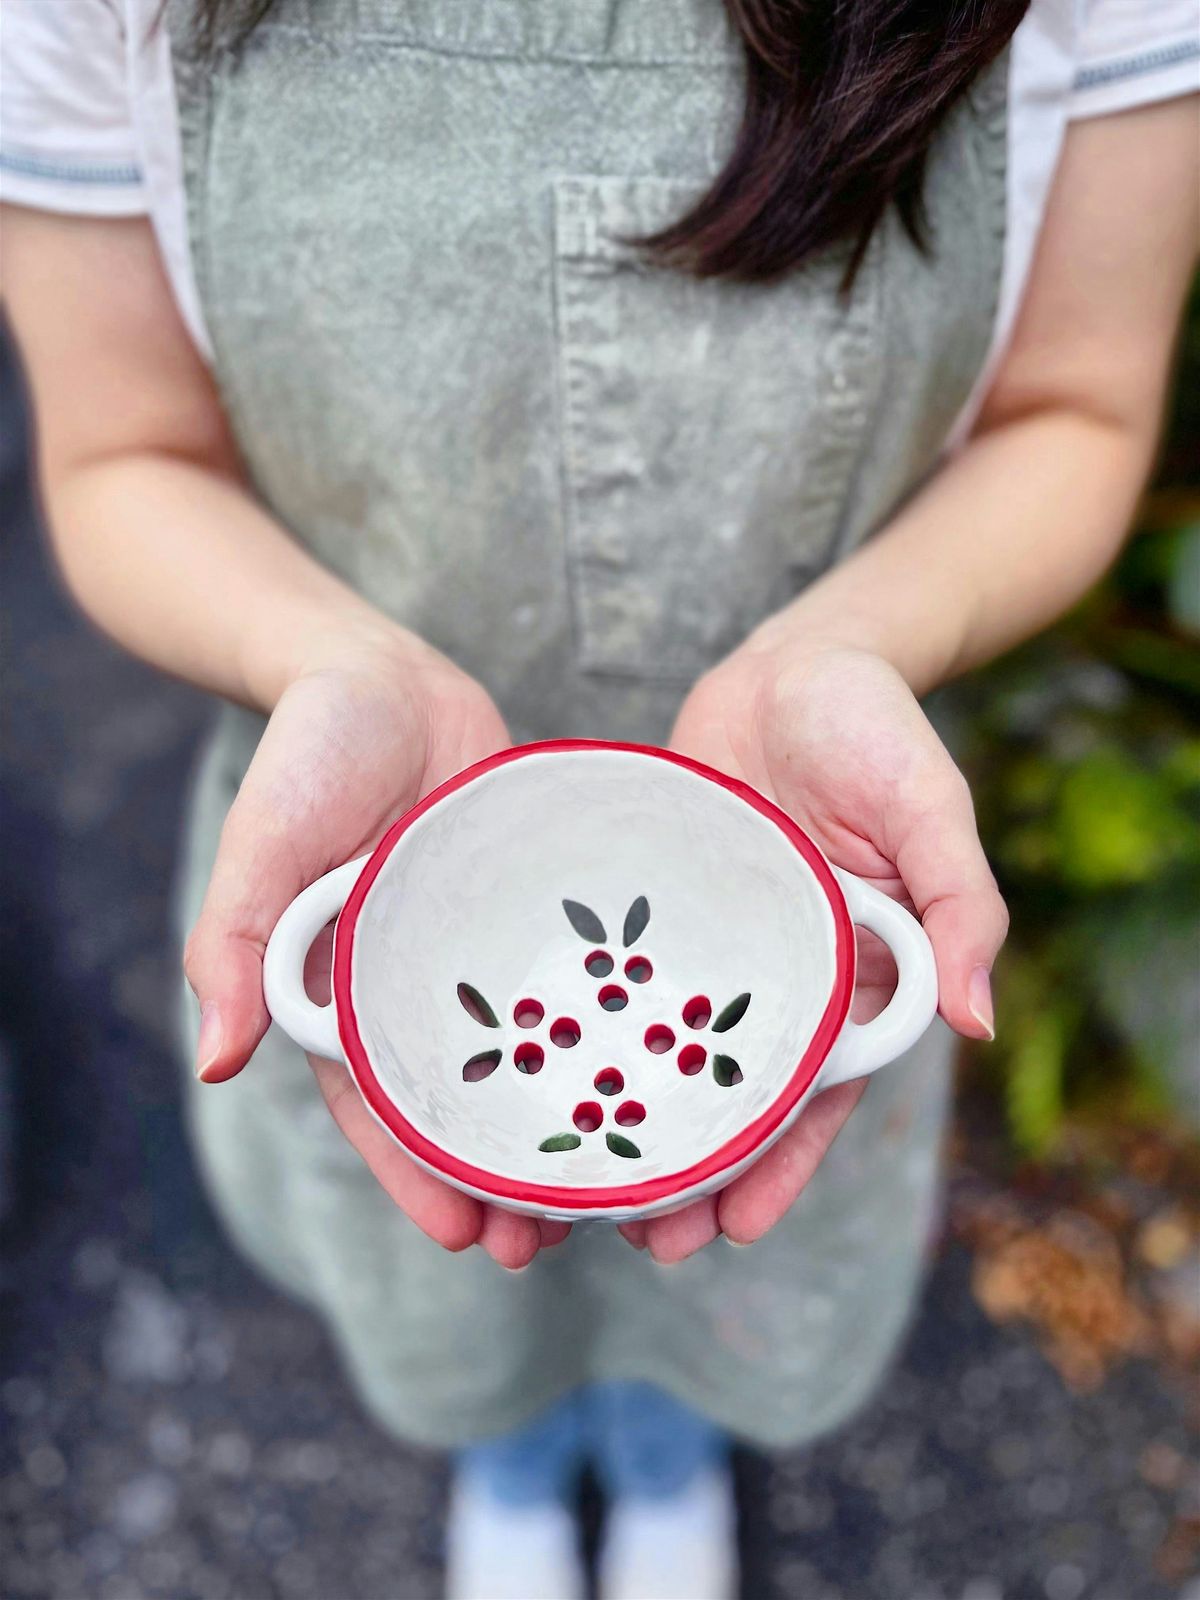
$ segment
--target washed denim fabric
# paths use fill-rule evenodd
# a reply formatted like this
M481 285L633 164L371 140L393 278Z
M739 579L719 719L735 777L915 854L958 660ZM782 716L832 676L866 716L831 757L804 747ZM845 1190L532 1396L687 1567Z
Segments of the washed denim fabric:
M923 257L891 216L878 231L850 296L837 293L846 254L836 249L773 287L701 282L647 265L627 239L676 215L718 169L739 114L743 67L717 0L280 0L243 50L202 63L187 42L185 0L170 8L194 260L224 402L258 492L295 536L375 603L437 644L490 688L517 739L570 734L663 741L685 688L761 619L874 532L930 471L987 351L1003 251L1006 63L991 70L950 118L930 157L928 206L935 253ZM872 1390L904 1330L934 1209L950 1050L937 1029L906 1060L880 1074L797 1206L759 1246L735 1252L722 1242L669 1272L594 1223L514 1279L477 1251L449 1257L399 1215L334 1128L297 1050L273 1032L236 1082L192 1096L193 1129L214 1198L233 1233L265 1271L312 1302L326 1319L367 1402L388 1427L449 1445L514 1426L585 1382L622 1377L660 1384L729 1429L762 1442L793 1442L831 1427ZM197 784L181 897L181 919L194 917L225 814L262 727L257 718L228 712Z
M562 1398L519 1428L461 1450L456 1466L468 1484L482 1488L503 1505L522 1506L553 1500L570 1503L585 1465L591 1466L608 1498L654 1499L679 1493L702 1471L720 1466L728 1457L728 1437L707 1420L660 1389L646 1383L613 1381L593 1384Z

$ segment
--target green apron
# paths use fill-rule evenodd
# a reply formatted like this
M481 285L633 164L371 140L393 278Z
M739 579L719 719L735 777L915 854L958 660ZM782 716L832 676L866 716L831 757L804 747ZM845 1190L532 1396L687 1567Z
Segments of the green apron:
M445 651L491 690L516 739L573 735L664 742L685 688L764 618L879 527L930 470L985 358L1003 247L1006 65L988 72L946 124L930 159L927 199L937 254L923 258L890 215L875 236L849 300L837 294L846 254L836 250L773 287L727 285L648 268L624 240L676 217L718 169L740 114L743 61L717 0L279 0L243 51L201 63L188 43L182 0L171 14L193 256L223 399L258 494L299 540L373 602ZM515 1424L568 1388L601 1377L647 1378L758 1443L795 1443L837 1423L870 1392L895 1349L913 1301L934 1212L951 1049L940 1024L907 1059L879 1075L805 1193L777 1229L750 1250L718 1242L687 1263L662 1269L603 1224L586 1224L524 1275L507 1275L478 1249L453 1257L428 1240L384 1196L328 1117L300 1051L274 1030L236 1082L191 1092L191 1124L211 1192L231 1232L260 1267L323 1314L368 1405L387 1426L415 1439L453 1445ZM227 710L197 781L181 897L184 924L196 917L222 821L263 725Z

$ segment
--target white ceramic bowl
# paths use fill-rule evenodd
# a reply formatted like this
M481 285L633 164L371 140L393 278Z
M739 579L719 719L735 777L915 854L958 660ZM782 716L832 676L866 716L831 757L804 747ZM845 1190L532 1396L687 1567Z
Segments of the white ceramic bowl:
M813 1093L883 1066L914 1043L935 1015L937 990L933 953L919 922L885 896L829 864L804 831L756 791L695 762L654 748L561 740L512 749L459 773L394 824L371 855L334 871L305 890L282 916L266 952L264 989L272 1017L306 1050L345 1062L373 1113L415 1159L460 1189L518 1211L561 1218L645 1216L666 1211L727 1183L781 1135ZM887 941L900 971L896 994L878 1018L860 1027L847 1020L855 973L855 922ZM336 914L332 1004L318 1007L302 989L303 960L316 934Z

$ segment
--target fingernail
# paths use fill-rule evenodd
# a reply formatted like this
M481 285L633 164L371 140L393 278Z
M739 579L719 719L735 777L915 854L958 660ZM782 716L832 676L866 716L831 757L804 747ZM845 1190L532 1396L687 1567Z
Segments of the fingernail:
M740 1249L748 1248L750 1241L740 1241L730 1238L726 1235L727 1241L731 1248Z
M202 1007L196 1059L196 1075L202 1081L207 1081L207 1074L214 1064L220 1052L222 1041L222 1026L218 1005L214 1002L207 1002Z
M503 1270L511 1275L519 1275L528 1271L533 1264L532 1261L519 1266L511 1267L500 1263Z
M985 1031L987 1039L991 1041L995 1039L994 1012L989 971L986 967L979 965L971 972L968 983L967 1000L970 1013Z

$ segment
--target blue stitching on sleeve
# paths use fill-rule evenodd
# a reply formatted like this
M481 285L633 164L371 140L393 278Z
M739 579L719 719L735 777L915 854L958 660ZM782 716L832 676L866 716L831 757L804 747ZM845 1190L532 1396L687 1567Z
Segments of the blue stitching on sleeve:
M142 183L142 171L135 165L90 165L80 162L60 162L29 155L0 150L0 170L20 176L65 183L113 186L132 186Z
M1076 74L1073 87L1076 92L1095 88L1165 69L1200 57L1200 39L1180 42L1138 55L1111 62L1083 68Z

